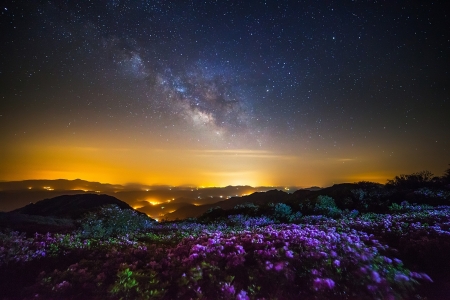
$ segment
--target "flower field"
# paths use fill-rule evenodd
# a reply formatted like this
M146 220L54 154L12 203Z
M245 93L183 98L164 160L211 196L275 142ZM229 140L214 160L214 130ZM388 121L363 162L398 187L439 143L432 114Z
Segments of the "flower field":
M30 236L16 232L0 232L0 271L4 299L247 299L402 299L421 298L416 294L420 286L433 286L433 277L429 273L440 267L444 270L450 265L447 255L450 251L450 206L411 208L388 214L365 213L357 216L349 215L336 219L315 215L298 218L294 223L279 223L267 217L254 217L235 215L226 220L201 224L195 221L156 223L148 224L141 229L119 234L113 233L104 236L87 231L86 227L68 234L49 233Z

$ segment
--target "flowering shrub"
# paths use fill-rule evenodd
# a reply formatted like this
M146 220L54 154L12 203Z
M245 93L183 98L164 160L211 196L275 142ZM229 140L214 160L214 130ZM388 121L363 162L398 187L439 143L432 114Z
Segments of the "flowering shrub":
M25 262L47 256L48 244L53 242L54 238L50 234L44 235L36 234L34 238L27 238L24 233L12 232L4 233L0 232L0 267L11 262Z
M89 244L84 242L72 244L73 249L84 249L85 258L63 270L41 272L34 286L29 289L32 293L47 297L100 297L107 295L114 298L167 299L179 298L238 299L275 298L290 299L319 297L360 298L403 297L416 285L418 279L427 279L427 275L408 271L399 260L383 255L389 247L381 244L368 234L350 229L341 233L325 225L290 225L280 224L227 232L204 230L183 239L177 245L147 243L128 240ZM68 245L59 237L53 239L54 245Z
M242 229L246 229L255 227L262 226L275 223L274 222L274 220L267 217L250 217L246 215L242 215L238 214L240 215L229 215L228 218L229 222L226 223L228 224L237 227L242 227Z
M419 271L428 266L442 265L444 269L450 265L447 256L450 251L450 207L443 206L431 209L413 210L391 214L344 214L339 220L322 216L307 216L299 219L300 224L277 224L269 217L251 217L244 215L232 215L222 222L213 222L202 224L194 222L178 222L156 223L133 234L126 234L106 237L88 236L79 231L71 234L37 234L28 237L16 232L0 233L0 271L2 288L21 277L10 276L9 270L21 267L34 266L27 269L35 278L33 282L24 282L24 288L14 294L10 290L10 298L60 298L83 299L89 298L136 299L305 299L404 299L410 297L420 282L430 282L431 278ZM420 261L411 272L407 267L414 259ZM57 268L46 263L51 261L59 261ZM76 262L68 262L68 257Z

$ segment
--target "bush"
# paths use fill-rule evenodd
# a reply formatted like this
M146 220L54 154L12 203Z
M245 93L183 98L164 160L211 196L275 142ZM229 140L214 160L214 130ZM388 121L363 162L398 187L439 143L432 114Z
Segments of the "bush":
M400 204L394 203L388 207L390 212L409 212L418 211L429 210L433 208L434 207L424 204L425 205L410 204L406 201L404 201Z
M230 211L229 214L240 214L252 216L256 216L261 215L261 212L259 210L259 206L252 203L247 202L245 203L236 205L233 209L233 211Z
M99 212L96 213L92 212L88 213L81 221L82 234L84 237L101 238L115 237L122 235L131 235L149 228L154 224L154 221L146 216L133 210L126 209L122 210L117 205L109 205L101 208Z
M301 212L293 213L291 208L290 206L283 203L279 203L275 205L274 206L274 210L273 215L274 219L275 219L280 222L293 222L299 220L302 216Z
M350 211L346 209L343 214L344 216L350 219L354 219L359 215L359 211L355 209Z
M417 172L412 174L406 175L404 174L397 176L392 180L388 180L388 186L395 187L401 189L411 190L412 189L417 189L423 187L430 187L433 183L433 174L428 171Z
M259 207L259 206L254 204L250 202L246 202L246 203L236 205L234 208L236 210L244 209L248 209L252 211L257 211Z
M358 189L351 190L352 193L354 198L356 199L355 208L356 208L362 211L367 211L368 207L368 201L369 199L367 191L364 190L360 188Z
M322 214L329 217L334 218L338 218L342 216L342 210L341 210L337 207L333 197L321 195L317 197L317 201L314 208L314 212L317 214Z

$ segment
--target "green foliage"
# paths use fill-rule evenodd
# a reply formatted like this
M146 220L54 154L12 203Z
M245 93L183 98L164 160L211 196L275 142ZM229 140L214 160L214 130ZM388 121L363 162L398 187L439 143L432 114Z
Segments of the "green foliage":
M101 208L100 211L96 213L92 212L88 213L81 221L82 232L81 233L83 237L101 238L116 237L122 235L131 235L152 227L154 223L151 219L144 215L140 214L133 210L123 210L115 205L109 205Z
M291 214L292 212L292 210L290 206L283 203L279 203L275 205L274 214L277 217L285 217Z
M426 205L409 204L407 201L403 201L401 204L393 203L388 207L389 211L392 212L406 212L419 211L428 210L433 208L432 206Z
M236 205L234 208L236 210L244 209L256 212L259 208L259 206L254 204L255 203L247 202L245 203Z
M329 196L321 195L317 197L317 201L314 208L314 212L317 214L322 214L329 217L334 218L338 218L342 216L342 210L341 210L337 207L335 202L333 198Z
M352 193L356 203L354 203L354 207L362 211L367 211L368 207L368 200L369 200L367 191L361 188L357 189L351 190L351 194Z
M109 291L112 296L119 297L119 299L161 299L165 293L164 285L159 282L157 273L154 271L141 272L130 269L131 268L125 264L118 270L117 279ZM134 266L130 267L134 268Z
M355 209L350 211L346 209L345 209L343 213L344 216L350 219L354 219L359 215L359 211Z
M272 207L274 207L273 216L274 219L280 222L294 222L299 220L302 216L301 212L299 212L293 213L292 209L289 205L282 203L277 203L277 204Z
M389 207L389 211L402 211L403 209L402 205L400 205L396 203L392 203Z

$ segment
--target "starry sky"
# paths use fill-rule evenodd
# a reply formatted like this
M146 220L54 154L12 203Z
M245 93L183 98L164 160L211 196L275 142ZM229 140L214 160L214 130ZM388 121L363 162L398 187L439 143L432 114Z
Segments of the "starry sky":
M443 1L130 1L109 0L105 1L8 1L1 6L0 84L0 180L49 179L80 179L120 184L130 183L208 186L244 185L263 186L324 186L342 182L372 181L384 183L396 175L428 170L440 176L450 163L450 30L450 16Z

